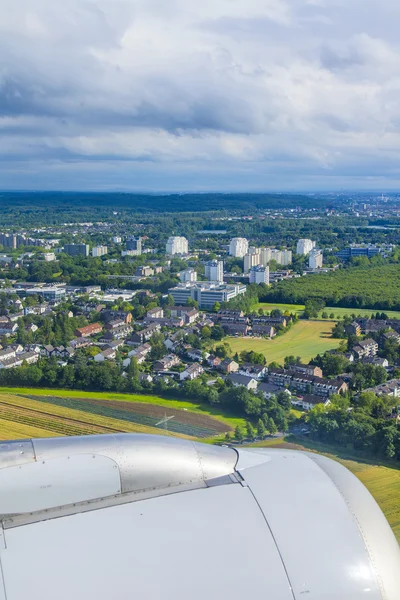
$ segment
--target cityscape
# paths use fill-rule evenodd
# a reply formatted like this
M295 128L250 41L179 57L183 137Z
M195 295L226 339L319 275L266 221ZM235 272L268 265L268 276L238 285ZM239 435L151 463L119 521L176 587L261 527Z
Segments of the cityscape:
M246 0L183 1L77 0L65 3L0 0L0 515L0 600L243 600L400 600L400 216L399 123L400 5L393 0Z

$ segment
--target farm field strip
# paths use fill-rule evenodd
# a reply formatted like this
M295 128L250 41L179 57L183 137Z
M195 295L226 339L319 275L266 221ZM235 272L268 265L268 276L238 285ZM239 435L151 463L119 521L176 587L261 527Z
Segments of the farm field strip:
M42 396L85 400L89 399L94 400L118 401L125 404L140 404L144 406L154 405L153 406L182 411L186 413L210 418L216 420L224 425L224 432L239 425L245 427L245 419L234 415L225 409L203 403L198 400L183 399L185 400L163 398L159 396L150 394L129 394L114 392L93 392L74 390L43 388L0 387L0 394L18 395L40 400Z
M0 417L0 440L20 439L27 438L32 438L51 437L59 435L54 432L34 426L31 426L24 424L1 419Z
M82 410L75 410L58 406L49 402L46 403L41 400L34 400L24 397L0 394L0 402L9 407L9 411L18 408L22 411L28 409L37 413L34 420L28 415L22 412L18 415L14 413L8 412L8 416L17 422L22 422L22 418L26 424L34 426L36 424L41 428L55 431L59 431L59 424L54 423L54 418L60 418L67 422L69 420L70 424L65 423L65 427L69 426L69 431L62 431L60 435L69 435L97 433L93 430L97 428L99 433L123 432L132 433L145 433L162 434L169 433L154 427L148 427L132 422L105 417L101 415L94 415ZM80 431L74 432L72 423L75 423L76 428L79 424ZM0 411L5 412L5 408L0 407Z
M86 414L98 415L102 417L124 421L133 422L137 424L155 428L156 423L162 419L165 415L165 410L156 416L151 416L134 411L134 406L131 405L121 406L115 402L109 401L104 402L93 400L89 401L85 400L66 398L61 398L53 397L40 397L39 401L44 403L74 410L82 411ZM221 428L219 422L216 420L214 428L211 419L208 427L189 423L183 423L179 421L180 414L175 410L173 419L168 422L168 431L195 437L209 437L219 432L227 431L227 427Z
M9 406L6 408L0 404L0 418L10 422L14 422L44 429L63 435L80 435L104 433L109 433L116 430L108 429L85 424L84 422L80 422L29 409L24 409L20 407L13 407Z

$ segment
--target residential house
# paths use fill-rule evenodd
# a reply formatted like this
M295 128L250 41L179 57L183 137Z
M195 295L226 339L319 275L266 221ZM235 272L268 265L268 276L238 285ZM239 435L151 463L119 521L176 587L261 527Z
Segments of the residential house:
M301 394L310 393L324 397L328 397L332 395L346 392L349 389L347 383L342 380L338 379L331 380L299 373L295 371L291 371L284 369L269 369L268 374L268 382L278 386L282 388L287 387Z
M136 344L140 345L150 340L150 339L154 333L160 331L160 325L156 323L152 323L147 327L137 332L134 332L131 336L127 341L127 343Z
M218 367L220 370L228 374L231 373L237 372L239 368L239 364L235 361L234 360L229 358L225 358L225 359L221 361L220 365Z
M180 380L182 381L188 379L192 380L200 376L204 371L203 367L198 363L196 362L187 367L184 371L180 373Z
M390 326L390 322L385 320L371 319L367 319L359 318L361 319L356 319L356 321L360 327L362 334L377 333Z
M146 373L139 373L138 377L139 381L141 384L146 383L150 383L153 381L153 377L150 374Z
M346 334L360 336L361 334L361 328L359 323L355 321L354 320L351 324L345 325L344 329L345 329Z
M17 323L9 321L8 322L4 322L0 323L0 334L9 337L18 331L19 327Z
M200 314L199 310L193 307L189 306L172 306L167 308L170 312L171 317L179 317L184 319L185 324L192 324L198 319Z
M244 312L240 310L239 310L222 309L218 311L217 316L219 318L224 317L222 316L227 316L236 318L244 316Z
M116 318L106 322L105 327L106 330L111 331L115 329L117 329L125 325L125 321L122 319Z
M378 352L378 344L373 338L369 338L359 342L356 346L353 347L353 352L357 355L358 359L365 357L371 356L375 356Z
M384 340L392 341L396 343L396 344L400 344L400 333L396 331L392 330L389 331L384 333L383 336Z
M165 371L170 369L180 363L180 361L179 357L173 354L170 354L155 362L153 366L153 370L156 371Z
M227 335L236 336L246 336L248 333L250 328L249 327L247 323L228 322L221 322L221 325Z
M185 325L185 321L183 317L167 317L159 318L149 317L145 317L144 322L145 324L157 323L160 327L175 328L182 327Z
M120 310L115 310L105 309L101 311L101 317L107 322L115 319L119 319L123 320L126 324L128 324L132 322L132 316L131 312ZM104 309L104 304L103 307Z
M258 391L261 391L265 398L266 399L268 399L272 397L272 396L276 396L278 393L282 391L282 388L276 385L269 383L261 382L258 386ZM284 390L287 391L288 393L288 390Z
M235 373L230 373L227 377L227 381L231 381L234 387L244 387L248 390L255 391L258 386L257 380L253 378L248 376Z
M323 378L323 373L320 367L312 365L306 365L293 363L288 365L288 370L293 371L311 376Z
M266 324L278 326L279 325L286 327L289 319L289 317L279 316L281 317L261 316L254 316L253 318L252 316L252 321L253 325L256 324Z
M393 379L385 382L372 388L369 388L363 391L366 392L372 392L377 395L386 395L396 397L400 397L400 379Z
M102 362L106 360L112 360L116 358L116 350L113 348L108 348L94 356L94 361L98 362Z
M214 367L215 368L219 367L222 361L222 359L221 358L214 355L210 355L207 359L207 362L210 367Z
M128 352L128 356L131 357L131 356L135 356L140 353L144 354L145 355L149 354L151 351L151 345L148 343L142 344L144 345L139 346Z
M239 374L254 378L255 379L260 380L267 375L268 369L265 365L253 364L249 363L245 363L240 366L238 372Z
M51 345L44 345L41 349L40 353L41 353L42 356L49 358L53 355L54 349L55 348Z
M156 307L147 311L146 316L147 319L162 319L164 316L164 312L162 308L160 307Z
M101 332L103 328L101 324L97 322L96 323L90 324L84 327L79 328L75 331L75 335L80 338L83 337L89 337L93 335L95 335Z
M276 332L275 328L271 325L265 324L253 324L252 327L252 332L253 336L262 337L267 337L271 338L275 337L276 333Z
M370 364L374 366L380 366L384 368L386 368L390 365L387 359L376 356L371 356L373 357L364 357L362 361L365 364Z
M332 403L328 398L321 398L321 396L310 394L306 394L302 397L298 398L296 397L291 400L292 405L297 408L300 408L307 411L315 407L316 405L323 404L325 407Z
M187 348L185 352L188 357L193 360L198 361L202 361L203 359L203 354L205 359L209 357L209 353L205 352L200 349L190 347L188 348Z

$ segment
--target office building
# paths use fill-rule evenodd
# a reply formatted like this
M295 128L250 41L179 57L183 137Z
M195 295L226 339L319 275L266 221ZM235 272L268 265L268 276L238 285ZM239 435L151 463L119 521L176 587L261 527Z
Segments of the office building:
M185 237L179 236L171 236L168 240L166 246L166 253L171 255L178 254L188 254L188 241Z
M64 252L69 255L72 256L88 256L89 254L89 245L87 244L66 244L64 247Z
M218 303L228 302L240 294L244 294L246 290L246 286L242 284L235 284L231 285L211 282L197 282L188 284L181 283L167 291L173 298L176 305L186 305L190 298L198 302L200 308L211 309L217 301Z
M229 254L234 257L241 258L245 256L248 252L248 240L244 238L233 238L230 242L229 250Z
M205 264L205 274L206 278L210 281L214 281L223 282L223 261L213 260L215 261L210 261Z
M107 246L97 246L92 249L92 257L99 257L104 255L107 254L108 250Z
M310 252L309 257L309 268L313 269L317 269L322 268L323 262L323 254L322 250L314 249Z
M193 269L187 269L180 272L179 275L180 280L182 283L195 282L197 281L197 272Z
M49 301L59 301L64 300L66 295L66 291L64 287L50 286L52 287L45 287L31 288L26 290L26 295L29 296L36 295L41 296L44 300Z
M127 250L132 250L137 252L133 255L141 255L142 253L142 238L140 237L137 238L133 237L129 237L126 243Z
M254 266L261 264L261 255L259 254L246 254L244 257L244 268L243 270L245 274L249 273L250 269Z
M257 266L253 266L250 270L250 284L252 283L259 284L263 283L269 286L269 266L259 265Z
M354 257L365 256L368 258L370 258L382 252L381 248L374 246L351 246L341 250L334 255L341 260L347 261Z
M315 249L316 242L309 239L299 239L296 250L297 254L304 255L308 255L311 251L314 247Z

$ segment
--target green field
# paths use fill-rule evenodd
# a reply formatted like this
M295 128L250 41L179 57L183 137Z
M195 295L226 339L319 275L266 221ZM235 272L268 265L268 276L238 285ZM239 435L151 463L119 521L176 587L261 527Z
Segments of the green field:
M361 315L363 317L369 317L373 314L376 314L377 310L363 309L348 308L330 307L325 307L321 312L319 316L321 318L322 312L326 312L329 314L334 313L335 319L338 317L342 318L346 315L352 316L353 314L357 316ZM400 319L400 312L398 311L383 310L379 312L384 312L390 318Z
M338 318L342 318L346 315L351 315L355 314L356 316L369 317L377 312L377 310L334 307L327 306L319 313L319 318L321 318L322 312L327 312L329 316L333 312L335 320ZM269 312L274 309L280 309L283 313L287 311L291 313L296 313L300 316L303 313L305 306L300 304L270 303L257 303L251 309L257 311L261 308L265 311ZM395 318L400 319L400 311L383 310L388 316L390 318Z
M307 362L317 355L331 349L337 348L340 344L340 340L331 338L331 333L334 322L330 321L305 321L300 321L291 328L287 333L272 340L263 338L241 337L229 337L227 340L232 350L232 354L239 353L243 350L261 352L265 355L268 363L275 361L282 364L286 356L299 356L303 361Z
M287 311L290 313L296 313L300 316L304 310L305 306L304 305L292 304L265 303L261 302L256 304L252 307L252 310L258 311L260 308L264 310L269 312L274 309L280 309L283 313Z

